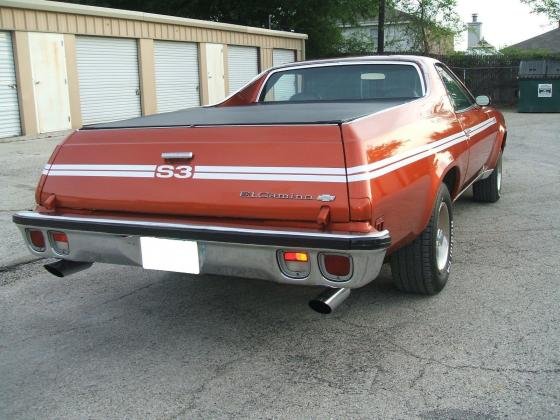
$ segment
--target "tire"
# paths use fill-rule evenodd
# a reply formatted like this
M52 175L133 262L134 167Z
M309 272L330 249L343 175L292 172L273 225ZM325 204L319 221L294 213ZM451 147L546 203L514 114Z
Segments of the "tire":
M451 197L446 185L442 184L438 192L430 220L424 231L410 244L394 252L390 260L391 269L394 283L397 288L404 292L428 295L434 295L440 292L446 285L450 272L453 244L453 211Z
M488 178L478 181L473 184L473 200L479 202L488 202L492 203L497 201L500 199L502 178L502 154L500 153L494 170Z

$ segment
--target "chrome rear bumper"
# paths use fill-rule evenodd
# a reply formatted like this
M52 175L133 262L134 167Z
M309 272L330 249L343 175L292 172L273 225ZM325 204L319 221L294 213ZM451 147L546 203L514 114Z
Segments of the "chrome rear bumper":
M377 277L390 243L390 233L374 231L366 234L323 232L304 230L245 228L199 224L176 223L71 215L54 215L31 212L21 212L12 217L21 231L31 252L40 257L53 257L75 261L108 263L137 266L142 266L140 237L149 237L190 240L197 241L201 274L212 274L245 277L291 284L355 288L363 286ZM40 229L48 239L47 230L64 231L68 237L70 248L68 255L59 255L47 239L46 251L38 252L30 248L25 230L31 228ZM291 278L282 273L277 260L278 250L301 250L309 253L310 273L306 278ZM319 261L320 253L334 253L352 256L352 276L346 281L331 281L322 273Z

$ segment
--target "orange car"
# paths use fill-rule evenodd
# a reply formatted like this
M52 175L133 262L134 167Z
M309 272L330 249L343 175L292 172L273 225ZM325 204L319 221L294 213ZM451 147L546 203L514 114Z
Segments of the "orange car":
M84 127L70 136L56 149L45 167L36 192L37 210L13 215L33 255L60 259L45 268L60 277L88 267L94 262L141 266L145 268L199 274L208 273L265 279L288 284L326 286L326 291L310 304L318 311L330 312L347 297L351 288L362 287L376 278L384 261L390 261L395 286L406 292L434 294L443 289L449 277L453 243L453 202L473 183L475 200L493 202L500 198L502 153L507 139L503 115L488 106L488 96L473 97L448 68L434 59L411 56L380 56L295 63L267 70L221 104Z

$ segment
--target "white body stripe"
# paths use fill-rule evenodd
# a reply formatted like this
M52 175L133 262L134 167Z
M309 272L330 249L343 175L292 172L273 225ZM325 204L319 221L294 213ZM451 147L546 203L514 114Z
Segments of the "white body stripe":
M371 171L388 165L405 159L411 156L418 154L459 138L466 141L466 136L461 132L435 142L430 143L400 154L366 165L362 165L348 168L347 172L349 175L364 172Z
M345 175L346 172L345 168L313 167L256 167L234 166L196 166L196 173L238 173L261 174L299 174L322 175Z
M302 182L315 182L342 183L346 183L346 176L344 175L339 176L325 175L302 175L280 174L249 174L227 173L204 173L196 172L196 167L193 176L194 179L235 180L264 181L279 181Z
M475 135L493 126L497 119L493 117L469 128L444 138L391 157L365 165L346 168L320 167L275 167L253 166L194 166L192 179L219 180L276 181L297 182L317 182L336 183L355 182L374 179L447 149L464 141L468 140L469 136ZM53 176L93 177L146 178L154 178L156 173L157 165L120 165L98 164L46 164L41 174Z
M56 170L52 170L47 174L50 176L61 176L84 177L108 177L131 178L152 178L155 176L155 172L127 171L103 171L99 170L95 171L74 171Z
M95 171L99 170L106 171L155 171L157 166L158 165L117 165L95 164L55 164L50 166L50 170L59 170L70 171L74 170L83 171Z

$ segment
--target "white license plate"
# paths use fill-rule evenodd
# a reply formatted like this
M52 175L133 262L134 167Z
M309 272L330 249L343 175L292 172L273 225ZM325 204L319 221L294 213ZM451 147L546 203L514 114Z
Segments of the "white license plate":
M166 239L147 237L140 237L142 264L143 268L148 269L178 272L193 274L200 274L200 269L197 242L193 241Z

